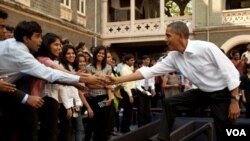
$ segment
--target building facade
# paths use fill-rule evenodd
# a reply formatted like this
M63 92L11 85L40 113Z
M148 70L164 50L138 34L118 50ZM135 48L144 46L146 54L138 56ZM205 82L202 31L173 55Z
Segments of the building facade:
M25 20L29 21L32 20L37 21L42 27L44 33L51 32L55 33L59 35L64 39L69 39L75 44L81 42L85 42L88 47L100 45L102 43L101 36L101 9L100 11L101 5L101 1L97 0L0 0L0 8L7 11L9 15L7 24L14 26L19 22Z
M194 3L194 15L193 20L194 38L196 39L207 40L213 42L221 48L229 55L232 50L237 49L241 52L246 51L246 44L250 42L250 1L248 0L236 0L238 1L232 0L196 0L192 3Z
M116 51L127 52L129 48L132 52L136 52L138 56L145 53L152 54L163 51L166 46L164 42L166 25L174 21L180 20L186 22L189 27L191 35L190 38L195 39L210 41L214 43L224 50L228 55L233 49L238 49L243 52L247 43L250 42L249 34L250 30L249 26L250 24L250 0L244 0L190 0L190 4L192 5L192 14L181 16L175 16L169 17L167 14L165 4L167 0L129 0L127 5L118 0L102 0L102 11L103 9L102 16L103 20L102 29L102 34L103 44L104 44L112 48Z
M88 47L100 45L106 46L117 55L117 59L122 57L123 53L132 53L139 57L144 54L148 54L156 58L160 57L160 53L165 51L166 46L164 41L166 25L174 21L182 21L187 23L191 34L190 38L204 40L213 42L229 54L232 50L237 49L243 52L247 43L250 42L250 0L190 0L189 4L192 8L192 13L180 16L169 16L167 9L166 2L182 2L179 0L0 0L0 8L6 10L9 14L8 24L15 26L19 21L26 20L34 20L41 24L44 32L53 32L65 38L68 38L75 44L81 41L86 42ZM187 2L189 0L182 0Z

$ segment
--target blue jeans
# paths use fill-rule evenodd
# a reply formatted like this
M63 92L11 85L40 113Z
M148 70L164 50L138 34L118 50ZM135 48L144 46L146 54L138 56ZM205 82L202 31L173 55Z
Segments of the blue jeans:
M83 141L84 137L84 129L83 124L82 117L80 114L78 117L74 118L72 118L73 122L74 131L75 141Z

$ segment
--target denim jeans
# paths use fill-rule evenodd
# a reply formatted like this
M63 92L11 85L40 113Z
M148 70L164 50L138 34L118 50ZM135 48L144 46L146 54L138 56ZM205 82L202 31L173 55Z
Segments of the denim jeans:
M78 117L74 118L72 118L73 122L74 131L75 141L83 141L84 137L84 129L83 124L82 117L80 114Z

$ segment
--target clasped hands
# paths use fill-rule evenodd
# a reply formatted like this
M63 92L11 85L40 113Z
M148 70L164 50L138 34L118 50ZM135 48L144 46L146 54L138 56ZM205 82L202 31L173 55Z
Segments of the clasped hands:
M112 85L117 83L118 81L116 80L118 79L109 75L102 74L98 74L90 75L92 74L81 73L83 74L78 74L80 77L80 82L83 82L87 84L94 85Z

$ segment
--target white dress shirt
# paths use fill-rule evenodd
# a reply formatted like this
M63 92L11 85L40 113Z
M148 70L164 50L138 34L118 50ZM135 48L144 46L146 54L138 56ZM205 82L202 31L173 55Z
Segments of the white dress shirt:
M82 102L79 96L79 92L78 89L73 86L61 85L59 85L59 93L60 103L61 101L66 109L67 109L71 108L75 106L82 106ZM75 72L75 71L71 65L69 65L69 68L71 72ZM63 67L62 63L61 66Z
M26 45L21 42L16 41L14 38L3 41L0 41L0 75L7 75L8 77L6 81L11 83L19 79L22 75L22 73L26 74L46 80L50 82L58 81L65 82L79 82L80 77L79 76L70 74L57 70L47 67L36 60L30 52Z
M229 90L233 90L235 88L239 86L240 82L239 77L239 73L235 67L225 54L214 44L209 42L203 41L197 41L199 40L194 41L188 40L188 43L186 49L183 54L179 52L175 51L169 52L168 56L150 68L142 68L139 70L145 78L152 78L150 77L161 75L175 71L179 71L194 84L203 91L207 92L211 92L223 89L223 88L228 87Z
M148 79L144 79L138 80L136 82L136 88L142 92L148 90L149 90L149 88L152 90L156 89L155 88L155 77L152 77ZM148 68L150 67L143 66L140 68L145 68L143 67ZM146 89L141 88L143 87Z
M12 83L22 77L22 74L26 74L46 80L50 82L58 81L65 82L79 82L80 77L76 75L69 74L64 72L47 67L36 60L33 55L29 52L29 50L26 46L26 45L21 42L17 41L13 38L2 41L0 41L0 75L5 75L9 76L4 80L11 83ZM28 95L27 95L23 98L22 103L26 103L27 99L28 99Z

